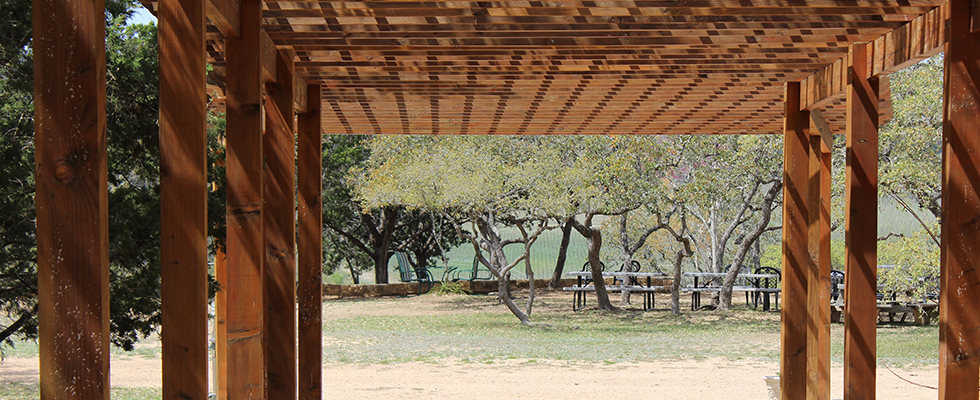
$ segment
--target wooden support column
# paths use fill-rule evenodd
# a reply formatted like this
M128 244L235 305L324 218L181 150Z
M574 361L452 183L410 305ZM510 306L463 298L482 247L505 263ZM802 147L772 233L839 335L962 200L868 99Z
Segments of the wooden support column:
M807 210L809 167L809 112L800 108L800 82L787 82L785 90L784 125L784 187L782 257L782 288L783 306L781 310L781 399L794 400L806 398L807 340L807 268L809 264L808 243L808 214Z
M939 386L939 399L978 400L978 374L980 370L980 316L977 312L980 308L980 234L976 224L980 217L980 91L980 32L970 30L971 0L951 0L948 30L949 38L945 54L944 142L941 243L941 282ZM975 0L973 4L975 14L980 6Z
M228 400L227 394L228 378L227 369L228 363L227 346L228 342L227 337L227 290L219 290L215 295L215 354L213 383L215 387L214 391L217 396L217 400ZM215 278L219 283L227 281L227 261L225 252L220 248L215 252L214 263L214 272Z
M846 124L847 144L845 230L846 253L845 272L844 400L875 400L876 380L876 335L877 313L876 297L877 279L877 226L878 88L877 80L869 78L867 64L868 44L856 44L851 46L848 71Z
M226 178L227 186L227 261L226 282L222 282L227 297L227 394L229 399L264 399L265 392L263 340L262 333L264 301L263 296L263 270L265 255L263 232L263 168L262 79L260 37L261 0L242 0L241 5L241 37L226 40L227 138Z
M266 356L265 367L268 387L267 399L296 400L296 337L295 202L295 163L296 157L294 131L292 56L276 51L277 75L276 83L266 85L264 151L266 162L263 186L265 195L264 212L265 259L264 292L265 300L263 333Z
M830 400L830 273L831 267L830 252L831 150L833 146L833 138L828 126L819 110L811 110L809 173L808 190L808 246L810 261L807 272L807 400Z
M320 106L321 100L319 85L309 85L307 91L306 112L298 117L298 214L299 220L298 255L299 283L298 287L299 315L299 400L320 400L322 396L322 224L322 142Z
M203 2L196 0L160 0L159 5L160 100L160 146L161 242L162 394L164 399L206 400L209 393L207 363L208 354L207 240L206 82L205 63L205 10Z
M105 41L104 0L33 0L36 197L38 288L40 393L41 400L92 400L109 398L109 282L108 253Z

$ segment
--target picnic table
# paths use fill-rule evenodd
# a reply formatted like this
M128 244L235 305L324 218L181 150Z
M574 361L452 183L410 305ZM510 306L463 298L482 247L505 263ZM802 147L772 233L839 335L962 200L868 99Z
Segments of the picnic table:
M775 303L778 308L778 298L780 289L773 287L762 287L761 282L767 279L780 279L779 275L766 273L739 273L736 278L744 278L752 281L752 286L744 285L733 286L733 292L744 292L751 296L753 308L757 306L761 296L764 296L763 301L763 311L770 311L770 295L775 295ZM691 293L692 297L692 310L696 310L701 307L700 300L701 293L708 292L721 292L721 284L714 284L714 282L722 280L727 274L727 272L687 272L682 276L695 278L693 286L682 287L682 291Z
M603 278L616 278L622 284L614 285L606 285L606 290L612 292L621 292L626 291L643 293L644 297L644 311L648 311L654 309L655 303L654 293L658 290L662 290L663 286L652 286L653 278L663 278L665 274L657 272L642 272L618 271L616 272L602 272ZM595 292L595 287L593 283L585 284L583 279L591 276L591 271L574 271L567 274L577 278L576 285L562 288L563 291L570 291L573 295L573 310L576 311L585 307L585 296L587 292ZM644 278L645 285L639 283Z

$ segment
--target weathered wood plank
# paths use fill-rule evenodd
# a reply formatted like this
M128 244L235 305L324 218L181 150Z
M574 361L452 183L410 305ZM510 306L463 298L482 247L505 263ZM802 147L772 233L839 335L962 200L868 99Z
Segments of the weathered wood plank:
M299 354L299 400L320 400L322 396L322 242L322 166L321 99L319 86L311 85L305 91L307 95L307 111L298 117L298 201L299 225L298 248Z
M41 400L109 400L109 290L107 192L106 96L104 1L75 1L33 0L34 48L35 160L38 290L40 396Z
M227 277L224 286L227 298L227 325L228 379L227 395L229 399L265 399L263 338L262 334L264 302L263 295L263 277L265 256L263 236L263 175L262 74L260 28L261 0L244 0L241 4L241 37L227 39L226 46L228 64L226 81L227 139Z
M263 328L266 357L267 397L271 399L296 400L296 325L295 206L295 158L293 120L293 98L292 59L282 52L277 52L277 81L285 84L267 84L265 97L266 131L263 140L266 169L263 176L264 200L265 271L264 278L265 315Z
M976 333L980 328L980 316L976 311L980 306L980 271L976 268L980 263L980 234L975 227L980 211L980 169L980 74L980 32L972 32L970 26L970 0L950 0L949 39L945 52L946 72L944 108L943 207L941 234L941 288L940 329L940 380L939 399L978 400L978 373L980 369L980 338Z
M809 263L808 244L808 213L807 209L809 168L809 112L799 108L801 82L787 82L785 93L784 122L783 196L782 287L783 306L781 310L781 361L780 366L782 399L801 399L806 398L807 344L807 267Z
M205 65L205 8L202 2L195 0L161 0L159 6L160 98L160 145L161 245L162 395L166 399L206 400L209 392L208 383L207 208L206 113L207 103Z
M845 275L845 297L844 382L845 399L859 400L875 398L876 364L876 333L877 311L876 301L877 275L877 169L878 147L878 82L870 77L867 62L871 48L866 44L857 44L852 47L847 92L847 118L846 123L847 147L845 229L846 254Z

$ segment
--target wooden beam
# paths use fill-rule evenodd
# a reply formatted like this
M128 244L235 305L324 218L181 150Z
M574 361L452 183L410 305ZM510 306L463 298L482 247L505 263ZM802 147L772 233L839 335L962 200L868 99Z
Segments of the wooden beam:
M278 51L274 43L267 33L263 29L260 33L260 45L263 82L266 83L276 83L279 76L277 72L278 62Z
M160 0L159 5L160 100L160 145L161 245L162 395L166 399L206 400L209 392L208 383L207 209L206 112L207 108L205 42L205 8L202 2L195 0Z
M266 166L263 185L265 194L264 211L265 260L264 291L265 301L263 326L265 350L267 355L265 369L268 382L267 397L271 399L296 400L296 335L295 194L295 153L293 98L292 57L280 51L277 55L277 81L284 84L266 84L266 133L263 138Z
M871 62L866 64L867 74L872 77L888 75L941 52L943 48L945 33L944 17L948 11L948 4L943 5L882 36L871 45L867 57ZM817 108L834 101L844 96L844 88L847 82L847 75L839 72L846 71L849 62L845 57L805 78L803 82L807 89L805 98L801 100L801 108L806 109Z
M951 36L945 52L945 85L943 137L944 150L943 165L943 211L941 231L941 299L940 320L939 399L978 400L978 374L980 370L980 338L976 334L980 327L980 316L976 311L980 306L980 271L976 268L980 263L980 233L976 228L980 207L980 121L980 32L972 32L970 26L970 0L951 0L948 32Z
M309 86L305 80L299 76L293 75L293 86L294 106L297 114L307 113L308 87Z
M807 202L809 226L808 233L808 247L810 263L807 272L807 400L830 400L830 294L831 290L830 273L831 268L830 253L831 151L833 147L831 134L819 110L810 110L811 128L809 162L808 198Z
M241 0L207 0L206 4L207 8L207 18L221 33L226 38L235 38L240 35L241 23Z
M321 98L319 85L311 85L305 91L307 95L307 112L298 117L298 215L299 219L298 254L299 282L298 286L299 316L299 400L321 400L322 394L322 213L322 151L321 115L320 110Z
M877 221L878 95L877 81L869 76L867 65L870 44L854 44L851 50L852 57L848 76L846 127L847 143L845 230L846 253L845 274L845 328L844 351L844 382L845 398L851 400L874 399L876 376L876 334L877 312L876 299L877 279Z
M105 34L104 0L33 0L33 13L36 194L40 392L41 400L109 400L109 277L108 254Z
M263 171L262 76L260 26L261 20L261 0L244 0L241 4L241 36L226 40L227 66L226 86L227 144L226 178L227 182L227 278L223 285L227 298L227 394L229 399L265 399L264 358L262 335L264 301L263 294L263 277L265 256L263 236Z
M782 309L781 350L781 399L801 399L806 397L807 343L807 269L809 257L807 249L808 225L807 201L808 197L809 141L809 120L808 111L800 110L799 103L801 86L800 82L787 82L785 94L784 134L784 170L783 174L784 188L782 255L782 296L784 300Z

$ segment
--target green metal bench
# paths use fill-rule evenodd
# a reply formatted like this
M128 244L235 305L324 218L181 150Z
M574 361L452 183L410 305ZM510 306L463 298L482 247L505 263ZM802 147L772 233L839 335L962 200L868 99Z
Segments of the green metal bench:
M471 282L477 280L493 280L496 278L489 269L481 268L482 264L477 256L473 260L473 265L471 269L457 269L451 266L447 273L451 281L469 281ZM485 271L485 275L481 274Z
M402 251L396 251L395 254L399 270L400 280L405 283L418 282L418 294L422 294L422 288L423 284L427 285L425 292L429 291L437 281L433 277L432 273L426 267L418 267L417 264L412 264L407 253Z

